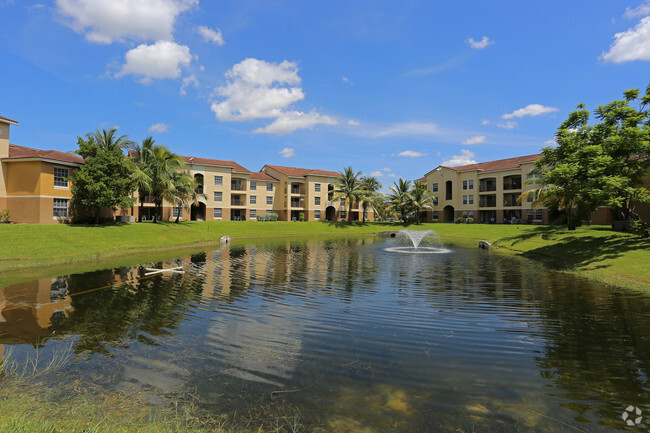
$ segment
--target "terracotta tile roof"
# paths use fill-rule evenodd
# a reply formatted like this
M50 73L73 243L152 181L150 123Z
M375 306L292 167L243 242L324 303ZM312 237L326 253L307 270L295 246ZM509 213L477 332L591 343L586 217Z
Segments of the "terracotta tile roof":
M332 177L339 177L340 175L338 172L321 170L317 169L307 169L303 168L289 167L273 165L265 165L279 172L288 176L297 177L304 177L308 175L316 175Z
M225 160L210 159L190 156L182 156L182 157L186 163L208 165L212 165L230 167L237 172L248 173L252 173L251 171L245 168L239 164L233 161Z
M5 160L29 158L45 159L70 163L82 165L84 161L81 157L54 150L43 150L10 144L9 147L9 156L1 159Z
M261 172L253 172L251 175L251 180L273 181L277 182L278 180L271 176L265 173Z
M18 125L18 121L13 120L3 116L0 116L0 121L5 121L9 123L12 123Z
M423 183L426 182L426 176L424 177L422 177L418 179L415 179L414 182L419 182Z
M440 166L449 169L457 171L461 171L476 170L485 172L490 171L494 171L518 168L521 163L529 162L533 162L542 157L542 154L536 154L532 155L529 155L485 162L454 167Z

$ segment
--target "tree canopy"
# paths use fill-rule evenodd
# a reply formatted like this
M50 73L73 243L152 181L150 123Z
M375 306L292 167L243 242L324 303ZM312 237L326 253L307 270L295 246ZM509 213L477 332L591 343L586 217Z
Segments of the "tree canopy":
M132 175L135 168L133 162L123 156L123 148L130 142L126 136L115 137L116 128L86 134L86 138L78 137L78 143L79 149L76 153L83 157L86 162L69 177L72 182L72 204L94 210L95 223L99 223L101 208L107 208L114 210L131 206L134 201L132 194L136 188L136 183Z

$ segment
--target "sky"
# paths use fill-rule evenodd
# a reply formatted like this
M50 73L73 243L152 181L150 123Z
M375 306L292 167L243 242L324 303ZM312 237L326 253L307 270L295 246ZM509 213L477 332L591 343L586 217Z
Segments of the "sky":
M118 133L138 142L149 136L180 155L232 160L255 172L267 164L340 171L346 166L378 178L385 188L398 178L417 179L439 165L459 165L538 153L552 144L555 131L579 102L591 109L621 97L624 90L650 85L650 0L500 1L399 1L161 0L59 0L44 2L25 0L0 0L0 115L20 122L11 129L11 143L41 149L67 151L76 149L77 137L98 129L118 128Z

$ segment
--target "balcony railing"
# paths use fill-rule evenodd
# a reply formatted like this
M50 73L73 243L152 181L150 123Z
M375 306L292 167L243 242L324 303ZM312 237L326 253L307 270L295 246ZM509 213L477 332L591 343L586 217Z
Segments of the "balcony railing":
M496 185L495 185L489 184L491 185L480 185L479 188L479 192L494 191L496 191Z
M504 182L504 186L503 189L506 190L517 190L522 188L521 183L513 183L505 184Z
M153 203L155 202L155 198L152 196L144 196L142 201L140 202L143 203Z
M245 185L239 184L231 184L231 190L238 191L245 191L246 189Z
M303 205L304 201L294 200L292 200L291 203L291 207L294 208L303 207Z
M301 188L296 188L292 187L291 190L291 194L305 195L305 189Z
M240 199L231 199L231 205L234 206L245 206L245 201Z
M485 200L479 202L479 207L496 207L496 200Z
M204 193L204 189L201 185L200 187L197 187L195 191L196 191L197 194L202 194Z

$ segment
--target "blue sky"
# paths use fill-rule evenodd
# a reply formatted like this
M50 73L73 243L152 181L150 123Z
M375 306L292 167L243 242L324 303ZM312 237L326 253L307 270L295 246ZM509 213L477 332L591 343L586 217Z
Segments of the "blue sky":
M528 1L343 1L69 0L50 1L0 0L0 83L0 114L21 122L12 129L11 143L32 147L68 151L76 148L76 137L99 128L119 127L119 132L139 141L150 135L179 154L233 160L256 172L266 163L337 171L348 165L361 172L378 176L386 186L398 177L416 179L440 164L457 165L536 153L553 142L554 131L580 101L590 109L621 96L629 88L645 88L650 82L650 0Z

